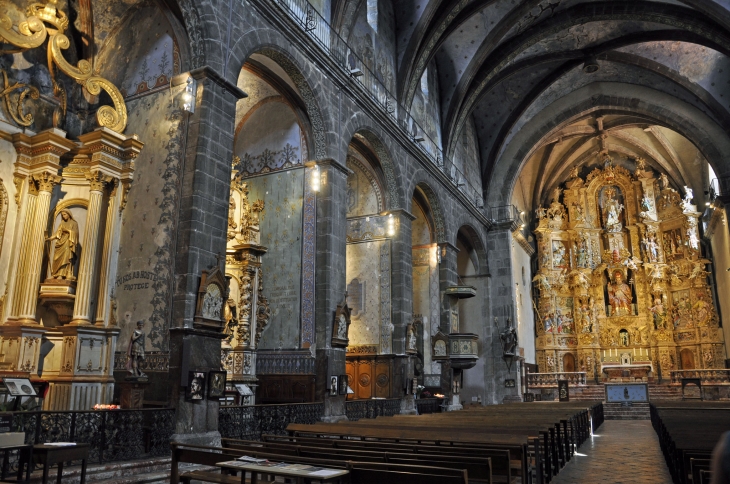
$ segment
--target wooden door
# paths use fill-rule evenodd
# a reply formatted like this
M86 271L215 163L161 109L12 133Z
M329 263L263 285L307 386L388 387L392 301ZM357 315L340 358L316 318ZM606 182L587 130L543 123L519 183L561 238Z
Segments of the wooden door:
M694 352L690 349L686 348L680 351L681 368L685 370L690 370L695 369Z
M575 372L575 359L572 353L566 353L563 357L563 371L566 372Z

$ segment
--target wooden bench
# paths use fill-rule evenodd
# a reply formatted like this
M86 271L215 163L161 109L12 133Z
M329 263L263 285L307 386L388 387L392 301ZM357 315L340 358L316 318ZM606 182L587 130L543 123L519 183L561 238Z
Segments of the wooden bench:
M436 467L418 466L402 466L390 464L369 464L350 462L347 467L350 474L350 484L383 484L387 483L410 484L468 484L469 480L467 471Z
M227 460L232 460L242 454L223 452L224 449L216 447L198 446L172 442L171 447L172 458L171 461L171 471L170 484L177 484L181 482L188 483L192 480L222 484L241 484L241 479L237 477L228 475L218 472L203 470L196 470L180 473L179 468L179 463L186 463L197 464L207 466L214 466L219 462Z

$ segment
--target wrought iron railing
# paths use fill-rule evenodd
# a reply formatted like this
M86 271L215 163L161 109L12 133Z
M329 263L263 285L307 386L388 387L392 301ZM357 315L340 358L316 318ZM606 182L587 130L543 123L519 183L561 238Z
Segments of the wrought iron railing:
M730 176L724 176L722 177L715 178L710 181L709 192L709 201L714 202L718 196L726 196L730 195Z
M557 387L559 380L567 380L570 385L586 385L586 372L554 372L552 373L527 373L527 385L529 388L546 387Z
M443 410L441 406L444 402L444 399L438 398L421 398L415 400L417 410L420 415L431 413L439 413Z
M375 418L379 416L392 416L400 413L401 407L401 399L364 399L362 400L354 400L346 402L345 412L348 419L352 421L367 418Z
M730 369L697 369L695 370L681 370L671 371L671 383L681 383L682 379L687 378L700 378L703 384L730 384Z
M489 207L487 216L493 224L511 223L521 223L522 221L521 214L517 207L513 205L505 205L507 206Z
M170 439L174 432L175 409L145 409L141 410L62 411L13 412L13 431L25 432L25 444L39 444L51 442L74 442L90 444L89 462L94 463L129 460L150 457L168 455Z
M481 209L484 205L482 190L479 185L474 185L454 163L446 163L438 133L428 133L397 100L384 83L381 75L374 73L372 68L361 59L307 0L275 0L274 3L280 7L344 72L357 82L367 96L389 117L394 121L413 142L420 152L441 170L445 172L455 186L476 207Z
M277 435L285 435L287 426L291 423L311 424L320 421L324 413L324 406L322 402L317 403L285 404L242 406L221 406L219 410L219 419L218 423L219 431L222 437L249 440L260 440L262 434Z

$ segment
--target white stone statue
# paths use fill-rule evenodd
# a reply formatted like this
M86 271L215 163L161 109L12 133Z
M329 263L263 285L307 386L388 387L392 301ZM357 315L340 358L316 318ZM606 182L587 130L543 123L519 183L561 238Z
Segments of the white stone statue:
M73 272L79 238L79 230L78 225L71 214L67 209L60 212L62 219L54 235L46 239L47 241L56 240L54 247L53 258L51 264L51 277L54 279L74 280Z
M341 313L338 320L337 333L337 338L343 340L347 340L348 337L347 332L347 322L345 316Z

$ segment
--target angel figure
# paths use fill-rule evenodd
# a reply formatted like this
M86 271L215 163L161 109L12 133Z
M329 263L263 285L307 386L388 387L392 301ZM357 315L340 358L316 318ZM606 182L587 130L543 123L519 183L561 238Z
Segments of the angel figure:
M549 292L551 290L551 286L549 280L547 276L543 274L537 274L533 279L532 281L538 283L538 287L539 287L541 291Z

